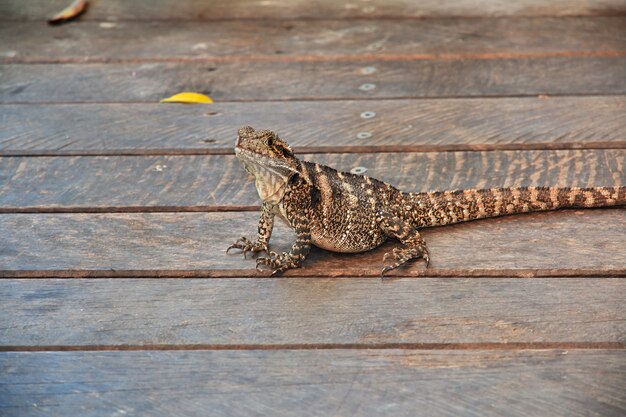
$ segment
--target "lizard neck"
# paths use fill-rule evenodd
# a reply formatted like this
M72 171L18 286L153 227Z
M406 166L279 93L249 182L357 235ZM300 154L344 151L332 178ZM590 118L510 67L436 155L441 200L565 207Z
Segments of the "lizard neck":
M259 197L265 202L274 204L278 204L284 195L286 189L288 178L276 176L265 176L261 177L257 176L255 183Z
M284 195L289 179L292 173L281 170L276 170L270 167L260 165L256 165L251 171L255 177L255 185L260 198L267 203L278 204Z
M246 170L255 177L255 183L258 194L263 201L268 203L277 204L282 198L285 192L289 179L295 172L288 167L282 165L267 163L272 160L267 161L261 158L257 160L247 155L238 155Z

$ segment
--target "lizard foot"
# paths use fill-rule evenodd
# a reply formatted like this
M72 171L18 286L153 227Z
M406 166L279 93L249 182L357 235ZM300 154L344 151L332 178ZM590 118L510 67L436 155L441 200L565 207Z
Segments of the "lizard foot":
M288 269L297 268L301 265L290 253L284 252L279 255L272 251L268 252L269 257L265 258L257 258L256 262L257 264L256 268L260 271L262 269L258 268L262 265L267 265L273 270L271 275L274 276L280 274Z
M253 255L259 252L263 251L269 254L269 249L267 244L263 244L259 242L251 242L247 237L242 237L233 244L227 248L226 253L227 253L232 249L241 249L245 259L246 257L246 253L249 252L253 253Z
M414 246L416 247L404 248L395 248L390 252L385 253L383 257L383 262L385 262L389 257L393 257L396 261L393 265L384 266L381 272L381 277L384 277L384 274L389 271L395 269L410 260L420 258L424 259L426 268L429 266L429 262L430 260L427 248L424 246Z

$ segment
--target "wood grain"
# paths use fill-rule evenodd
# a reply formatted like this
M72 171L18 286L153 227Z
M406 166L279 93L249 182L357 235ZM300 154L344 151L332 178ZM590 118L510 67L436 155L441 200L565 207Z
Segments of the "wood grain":
M547 2L543 0L521 0L513 2L504 2L497 0L481 0L478 7L476 2L471 0L456 0L443 2L434 0L424 0L417 2L410 0L356 0L348 4L331 0L317 0L313 3L305 0L275 0L271 2L256 0L233 0L226 2L207 2L203 0L187 0L183 2L174 0L127 1L121 0L91 0L92 6L89 11L81 20L109 20L113 21L126 20L210 20L233 19L315 19L332 17L339 18L379 18L383 17L406 18L462 16L471 17L496 16L563 16L617 14L626 14L626 7L622 0L554 0ZM68 5L65 0L31 0L27 2L16 0L5 0L0 3L0 16L2 20L45 20Z
M251 209L260 204L252 177L244 171L236 157L229 155L165 155L159 156L43 157L0 157L0 211L5 212L66 211L95 210L100 211L149 209L194 210ZM626 184L626 150L622 149L599 150L460 152L408 153L319 154L301 155L304 159L322 163L344 171L359 167L367 168L366 175L391 183L405 191L419 191L520 186L613 186Z
M285 274L309 279L270 278L254 269L254 261L223 251L235 238L256 232L258 196L231 153L234 129L243 124L276 129L300 151L335 153L307 157L348 170L361 165L371 174L410 190L522 185L625 185L626 137L623 123L626 63L626 4L621 0L495 1L410 2L405 0L336 2L234 0L227 2L152 0L130 2L92 0L89 13L70 25L50 29L42 20L67 5L65 0L0 1L0 127L0 204L0 416L63 415L211 415L416 415L507 415L620 416L626 413L624 386L626 347L626 209L565 211L497 219L423 231L433 257L428 271L419 262L393 273L398 279L380 281L382 254L397 244L359 255L341 255L314 249L304 268ZM184 90L209 94L218 104L192 107L157 105L157 101ZM287 250L294 235L282 223L276 227L272 250ZM359 116L367 111L377 114L369 120Z
M173 154L178 153L210 154L231 153L237 126L244 124L276 130L298 152L363 152L521 149L626 148L626 125L622 122L626 109L626 96L601 96L597 97L554 97L549 99L531 98L386 100L370 101L341 101L234 103L215 103L209 106L175 106L152 104L67 104L0 105L0 155L26 156L31 155ZM359 115L365 111L376 112L376 118L364 119ZM363 138L362 133L372 135Z
M4 416L79 415L87 417L134 414L138 410L149 416L204 416L209 409L212 416L373 416L390 414L396 416L458 416L461 409L465 417L545 415L575 417L590 416L618 417L626 413L626 399L622 390L625 358L624 351L547 350L531 351L438 351L414 350L356 351L352 350L322 351L303 351L98 352L0 353L0 365L4 370L0 380L5 388L0 394L0 411Z
M22 347L99 347L109 349L131 347L228 349L335 347L391 347L398 345L463 348L498 344L525 345L560 344L564 346L607 343L620 346L626 343L626 311L623 302L626 280L619 278L575 278L522 280L514 278L431 278L382 281L378 278L314 279L257 279L231 278L183 280L179 279L15 280L0 280L0 288L5 314L0 316L1 344L4 350Z
M551 57L547 58L450 60L323 62L171 63L82 64L0 65L0 103L41 103L64 102L68 103L103 102L154 102L182 91L194 91L210 95L216 101L246 101L316 99L373 99L398 98L504 96L622 94L626 93L626 86L623 75L626 70L626 57ZM376 68L374 74L363 74L364 68ZM362 84L373 84L375 88L364 90Z
M216 62L317 60L328 61L362 59L404 60L409 59L487 59L527 57L606 55L626 55L626 40L623 36L626 23L626 16L609 17L506 19L429 19L416 24L411 20L347 20L291 21L286 24L268 24L262 21L188 22L183 26L178 22L117 22L106 28L95 22L78 23L61 27L15 22L8 22L0 26L0 35L11 47L11 54L0 55L0 62L10 63L99 62L198 60Z
M239 253L225 254L226 247L242 235L255 237L258 218L257 212L228 212L224 213L125 213L89 214L0 214L0 277L140 277L269 276L269 271L257 272L253 258L245 260ZM442 228L424 229L422 234L430 247L431 265L427 270L420 261L389 273L399 276L509 276L526 277L549 276L626 276L626 211L622 209L570 211L525 215L481 221ZM361 254L338 254L315 248L302 268L286 272L287 276L380 276L383 254L398 244L390 241L381 248ZM294 238L293 232L278 221L271 242L272 249L281 252L290 248Z

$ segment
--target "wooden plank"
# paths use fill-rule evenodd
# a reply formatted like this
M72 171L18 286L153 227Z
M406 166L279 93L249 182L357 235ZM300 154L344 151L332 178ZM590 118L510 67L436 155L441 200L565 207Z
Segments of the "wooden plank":
M353 20L291 21L285 24L269 25L264 21L189 22L182 26L177 22L115 22L103 29L98 22L85 22L60 27L18 22L8 22L0 26L0 35L11 47L11 51L0 55L0 63L105 62L144 61L184 59L221 62L267 60L271 61L314 60L329 61L363 59L405 60L410 59L483 59L543 57L551 56L626 55L626 39L622 36L626 25L626 16L609 17L506 19L429 19L416 24L411 20Z
M615 57L565 57L501 59L385 61L331 62L280 62L204 63L199 62L169 63L82 64L0 65L0 103L103 102L152 102L182 91L193 91L208 94L218 101L323 99L362 99L495 96L626 94L626 83L623 76L626 70L626 56ZM367 74L371 66L376 70L373 74ZM374 84L366 89L363 84Z
M252 177L244 171L236 157L229 155L165 155L161 156L40 157L36 158L16 157L0 157L0 209L4 212L17 212L96 210L96 211L161 208L188 210L252 209L260 204ZM626 184L624 165L626 158L626 149L602 150L514 151L480 152L323 154L301 155L304 159L319 162L347 172L357 167L367 168L366 174L395 185L404 191L419 191L520 186L614 186Z
M254 259L244 260L240 253L225 254L226 247L242 235L255 237L258 218L257 212L223 212L216 213L4 214L0 215L0 277L141 277L268 276L270 271L256 272ZM626 276L626 210L619 209L567 211L517 216L482 221L441 228L426 229L422 231L431 253L431 265L427 270L420 261L389 273L398 276L510 276L525 277L548 276ZM380 276L383 254L398 244L390 241L381 248L361 254L338 254L314 248L303 268L286 272L290 276ZM276 223L272 240L272 249L281 252L290 248L295 235L281 222Z
M413 347L490 348L559 346L565 348L609 346L626 347L626 309L623 302L626 280L619 278L562 278L558 279L476 278L431 278L382 281L378 278L312 279L248 278L182 280L162 279L126 279L62 280L48 279L0 280L0 292L4 313L0 316L1 350L94 348L99 349L172 349L176 348L191 349L350 348Z
M497 16L564 16L618 14L626 14L626 7L623 0L553 0L548 2L541 0L521 0L514 2L504 2L497 0L482 0L478 3L471 0L456 0L443 2L434 0L424 0L417 2L410 0L384 0L354 1L348 4L331 0L317 0L313 3L303 0L278 0L268 1L235 0L224 2L207 2L203 0L187 0L183 2L172 0L156 0L136 2L130 2L122 0L91 0L92 5L88 13L81 17L81 20L179 20L261 19L378 18L384 17L407 18L465 16L470 17ZM2 20L44 20L67 6L67 2L63 0L31 0L27 2L16 0L5 0L0 3L0 16Z
M626 124L622 121L626 108L626 96L602 96L598 97L554 97L550 99L532 98L389 100L371 101L348 101L233 103L216 103L209 106L170 106L154 104L118 104L0 105L0 155L143 154L193 153L200 154L232 153L236 126L246 123L258 128L273 128L299 152L365 152L521 149L626 148ZM376 112L375 118L365 119L359 115L365 111Z
M626 411L626 397L622 388L626 354L620 350L456 351L392 350L278 351L115 352L68 352L4 353L0 355L0 365L5 371L0 378L4 388L0 395L0 411L4 416L79 415L84 417L141 414L153 416L204 416L209 409L212 416L315 416L326 415L375 416L384 415L407 416L514 416L542 415L559 416L623 416Z

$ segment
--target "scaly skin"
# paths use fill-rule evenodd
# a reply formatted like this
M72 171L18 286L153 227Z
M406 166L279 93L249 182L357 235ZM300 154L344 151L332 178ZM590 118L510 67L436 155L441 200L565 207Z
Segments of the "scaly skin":
M422 258L428 267L429 254L425 243L418 232L419 228L445 225L498 216L566 208L587 208L626 205L626 187L567 188L541 187L500 188L481 190L465 190L419 193L405 193L388 184L369 177L338 171L332 168L298 159L289 146L271 131L256 131L249 126L239 129L235 152L247 171L255 176L257 190L263 202L256 242L241 238L226 250L240 248L244 254L264 251L269 256L257 259L257 266L268 265L275 274L301 266L313 245L332 251L351 253L371 250L390 238L398 239L402 245L385 254L382 261L393 258L395 262L384 267L381 274L398 267L413 259ZM296 240L289 252L278 254L268 250L273 226L273 219L277 215L296 232Z

